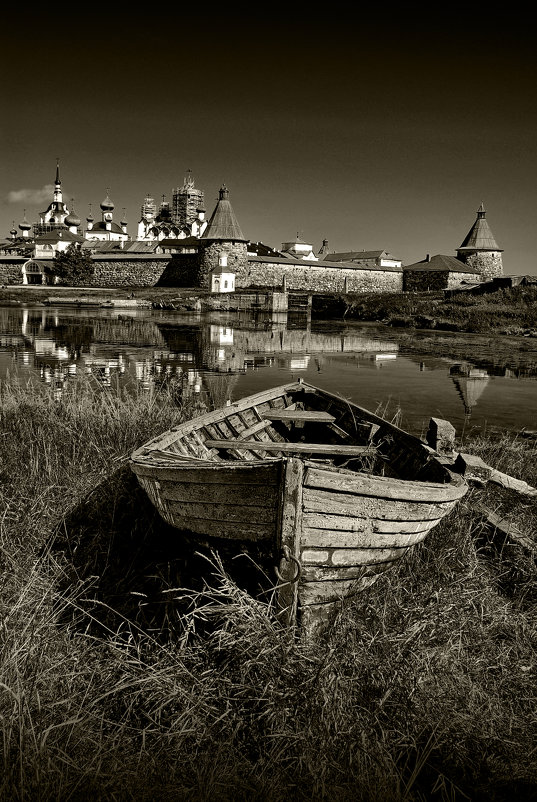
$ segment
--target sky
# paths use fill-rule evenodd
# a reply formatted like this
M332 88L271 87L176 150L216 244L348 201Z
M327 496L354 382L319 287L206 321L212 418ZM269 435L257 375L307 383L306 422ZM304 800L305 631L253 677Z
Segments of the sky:
M117 223L126 214L130 234L135 237L144 196L169 200L190 169L196 186L204 191L208 216L213 210L223 182L245 237L277 247L298 237L319 249L326 238L330 251L386 250L408 265L437 253L453 255L473 224L481 201L502 254L506 274L537 274L534 239L537 200L537 73L531 24L484 6L456 7L432 17L425 7L410 4L397 13L382 5L379 14L324 5L322 18L309 7L271 5L258 10L230 5L227 13L208 7L191 10L115 11L114 7L18 14L16 9L4 13L0 129L0 239L24 218L34 223L51 200L58 158L65 201L85 221L91 203L94 217L100 219L99 204L109 192Z

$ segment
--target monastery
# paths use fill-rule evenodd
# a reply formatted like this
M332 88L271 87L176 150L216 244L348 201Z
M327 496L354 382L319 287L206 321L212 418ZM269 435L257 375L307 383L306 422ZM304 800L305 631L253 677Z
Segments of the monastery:
M130 237L125 214L117 224L114 219L115 206L108 192L100 204L101 219L96 221L90 211L83 226L79 216L64 204L59 166L57 162L53 196L47 209L40 214L39 222L32 224L24 216L18 230L13 226L9 238L0 242L0 284L40 284L50 282L55 255L71 246L90 252L94 267L94 275L89 286L112 287L167 286L194 287L220 293L243 289L281 289L328 293L391 292L451 289L490 280L503 275L502 253L490 229L482 203L477 211L477 217L456 252L456 256L439 254L407 266L385 250L346 252L330 252L326 238L316 254L312 244L299 239L282 243L280 249L249 240L243 233L231 204L229 189L223 184L209 220L205 216L204 192L197 188L189 170L182 186L172 190L172 205L163 197L158 209L153 196L147 195L142 204L136 239Z

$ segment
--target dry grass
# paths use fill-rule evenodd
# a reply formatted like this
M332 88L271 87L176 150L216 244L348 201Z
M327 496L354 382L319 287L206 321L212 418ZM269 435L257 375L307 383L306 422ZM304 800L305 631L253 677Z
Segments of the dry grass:
M501 504L535 536L535 503L475 488L421 546L366 593L345 604L330 630L319 643L299 643L273 620L268 597L253 598L219 557L201 558L203 583L187 583L190 563L181 540L159 521L122 459L132 448L186 414L165 397L130 400L79 386L57 402L42 389L12 385L2 387L0 402L3 513L0 522L0 798L8 800L285 800L521 800L537 798L536 683L537 658L535 561L519 549L500 547L485 533L480 507ZM507 437L463 443L465 448L512 475L534 483L536 443Z

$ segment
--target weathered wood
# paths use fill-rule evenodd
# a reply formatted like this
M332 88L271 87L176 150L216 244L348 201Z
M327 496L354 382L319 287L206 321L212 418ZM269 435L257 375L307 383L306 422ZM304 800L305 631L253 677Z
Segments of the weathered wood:
M227 504L178 501L169 501L169 507L174 516L181 518L192 518L203 519L208 521L245 524L256 523L270 523L276 521L276 508L264 506L246 506Z
M423 540L434 524L432 521L431 525L418 532L410 534L385 534L371 533L366 531L360 532L343 532L330 529L322 530L309 528L303 524L301 539L302 548L314 547L319 548L349 548L353 547L367 549L373 549L386 547L403 548L417 544Z
M286 626L294 626L296 622L299 589L300 551L300 539L303 477L304 466L300 459L290 458L286 464L282 480L282 497L279 518L279 533L278 544L281 558L279 568L279 575L282 583L278 589L277 598L278 617Z
M302 608L312 605L321 605L342 600L343 598L355 595L375 582L382 572L390 567L391 563L386 563L373 569L363 568L362 574L357 578L327 581L318 581L304 582L301 588L301 604Z
M504 518L491 512L485 512L485 518L486 522L493 530L498 532L509 542L521 547L526 551L533 555L537 555L537 539L529 537L523 533L514 525Z
M285 623L305 622L306 629L325 619L334 602L371 584L381 572L423 538L448 513L467 490L465 479L452 473L430 446L364 409L323 390L298 382L263 392L187 422L150 441L132 455L132 468L163 518L177 528L189 531L201 544L216 539L269 545L275 563L280 560L277 593L278 614ZM326 433L338 443L288 443L286 423L292 422L307 432L308 421L326 425ZM375 467L383 466L384 476L364 472L360 458L375 455ZM335 456L348 457L345 468L335 467ZM380 451L370 445L374 440Z
M484 462L481 458L471 455L459 453L455 462L455 469L460 473L468 480L477 480L485 483L488 481L527 496L537 497L537 489L525 482L495 469Z
M295 443L285 442L279 443L254 441L250 440L245 441L235 440L211 440L204 441L208 448L213 448L233 450L247 449L253 451L257 450L274 451L278 451L288 453L297 453L320 454L355 456L363 456L376 454L376 448L371 446L352 446L309 443L305 442Z
M409 481L391 478L372 476L367 474L351 473L340 473L319 468L309 468L306 473L305 484L310 487L315 487L348 493L357 496L370 496L386 499L397 499L415 502L437 502L458 499L464 495L466 491L465 483L442 484L429 482Z
M214 521L206 519L184 517L183 515L174 515L173 503L167 504L168 512L164 517L172 525L180 530L184 530L214 538L228 539L234 541L257 542L265 540L272 541L275 535L275 524L247 523L227 522L226 520Z
M426 437L427 442L438 454L453 454L455 447L455 442L456 430L450 422L445 420L434 417L430 419L429 428Z
M303 565L315 565L329 567L367 566L398 559L403 551L407 551L407 547L398 548L363 548L334 548L330 549L302 548L300 558Z
M426 520L422 516L417 520L381 518L370 513L372 505L368 503L369 513L364 509L361 517L353 516L343 516L326 513L316 513L308 512L304 504L303 527L313 531L317 530L321 531L326 530L339 533L343 536L350 532L359 534L368 533L375 537L393 539L394 535L406 535L419 533L423 531L428 531L441 520L441 516ZM376 506L379 516L384 513L382 504L377 502ZM371 500L367 499L366 504Z
M334 416L324 411L300 410L292 410L288 408L281 410L272 410L263 413L263 417L271 421L287 421L291 422L295 421L304 422L317 422L332 423L336 420Z
M332 585L335 582L340 582L350 580L360 580L365 567L369 567L373 566L376 571L378 564L371 562L353 566L343 566L339 567L310 565L303 566L302 571L302 578L303 584L300 591L300 599L304 598L304 604L309 596L308 591L301 592L303 588L309 588L311 583L316 582L321 582ZM404 552L389 560L383 561L387 569L394 561L399 559Z
M201 463L197 460L179 462L177 468L175 462L169 466L156 466L152 463L137 462L132 467L138 476L158 476L159 480L187 482L205 484L238 484L255 487L267 484L279 484L281 466L279 461L270 458L263 463L243 462L239 463L229 462L213 462Z
M276 507L278 502L278 487L273 484L262 485L226 484L222 483L200 484L192 482L174 481L161 481L161 494L163 498L172 501L191 502L204 502L237 506Z

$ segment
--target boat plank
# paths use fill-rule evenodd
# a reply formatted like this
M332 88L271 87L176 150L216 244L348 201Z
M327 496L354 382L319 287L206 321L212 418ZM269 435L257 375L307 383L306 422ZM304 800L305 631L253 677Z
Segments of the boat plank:
M351 532L367 532L377 535L391 537L397 534L412 534L427 531L437 524L441 519L441 517L430 519L407 520L379 519L370 514L358 518L346 516L304 512L303 517L303 526L313 531L318 530L325 530L338 531L342 533Z
M376 448L369 446L350 446L326 444L308 443L303 442L295 443L286 442L278 443L270 443L262 444L251 440L246 441L214 439L205 441L206 447L233 450L246 449L253 450L261 448L267 451L281 451L287 453L329 454L332 455L353 455L358 456L371 455L376 453Z
M309 487L326 489L353 494L389 499L428 502L458 500L467 490L465 483L454 480L454 484L447 484L405 480L354 473L343 473L308 467L305 478L305 485Z
M339 493L326 490L319 490L308 488L304 488L303 500L304 512L319 513L327 515L334 515L352 518L376 518L380 520L410 521L433 520L442 518L454 506L455 502L451 501L436 503L425 502L419 503L412 501L379 498L372 496L360 496L357 491L353 496L349 493Z
M236 541L242 540L256 542L273 539L275 530L274 524L268 524L254 523L248 524L236 522L218 521L214 521L206 519L190 518L178 516L174 519L174 524L178 529L195 533L212 538L221 538Z
M287 408L280 410L273 410L263 413L263 417L271 421L308 422L316 422L333 423L335 420L334 416L324 411L308 410L291 410Z
M210 485L190 482L167 482L161 481L161 492L162 498L172 501L198 502L205 502L232 505L241 504L245 506L262 507L276 507L278 499L278 488L274 485L268 485L256 486L253 492L249 491L248 486L242 485L214 483Z
M133 464L133 470L140 476L154 477L161 481L177 481L180 476L180 482L188 482L206 484L212 483L225 484L238 484L255 487L279 483L280 469L280 462L272 459L263 463L245 462L235 463L227 462L223 468L222 463L208 462L202 465L192 460L172 467L164 466L156 466L152 463L146 464L139 462Z
M300 560L303 566L312 565L337 568L341 567L374 565L400 558L407 547L399 548L348 548L324 549L308 548L301 550Z
M373 565L373 563L365 564L360 565L341 567L333 567L329 566L325 567L312 565L304 566L302 570L302 577L306 587L308 587L308 583L321 582L332 585L334 582L338 582L352 580L359 580L362 576L365 565ZM394 560L385 561L385 568L390 567ZM393 559L400 559L398 557Z
M276 509L265 506L246 506L208 502L204 503L193 501L171 501L168 506L172 514L177 517L203 519L218 522L248 524L252 522L264 524L274 522L276 518Z
M302 548L333 548L336 543L338 548L364 548L373 549L387 547L401 548L417 544L423 539L435 522L432 522L430 527L426 527L422 531L411 534L379 534L366 531L344 532L340 530L324 530L310 529L304 525L300 542Z

